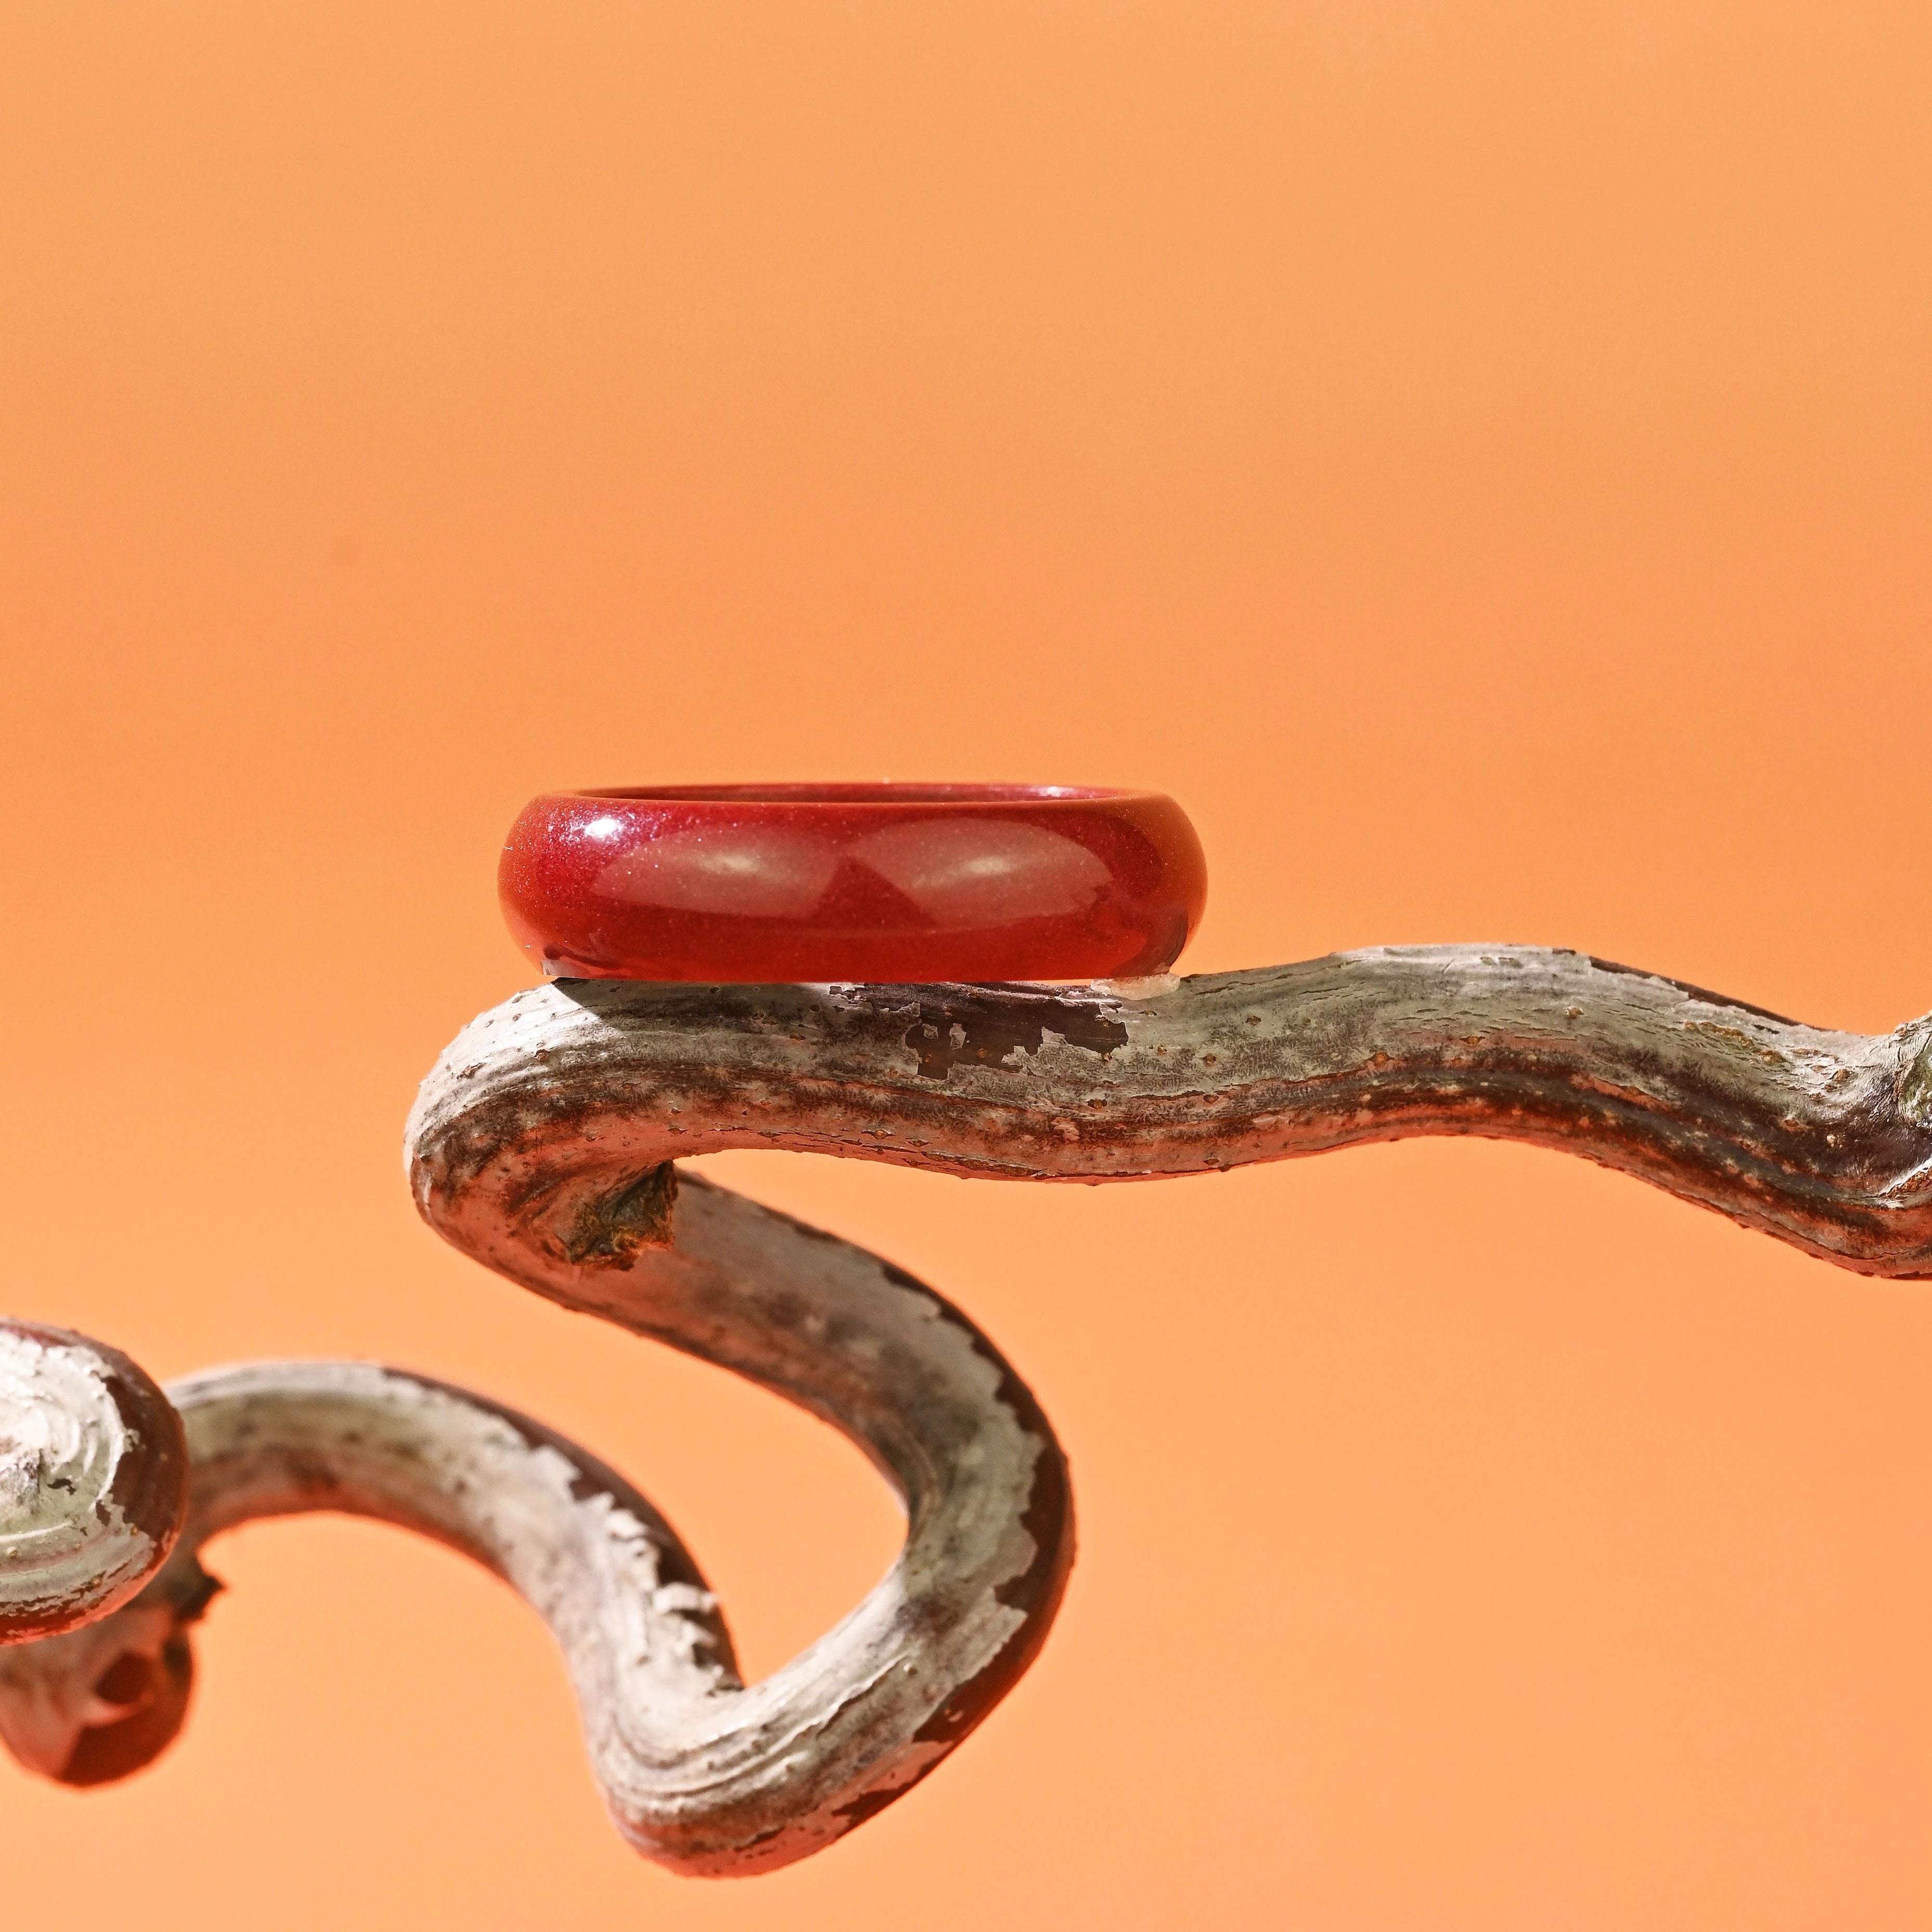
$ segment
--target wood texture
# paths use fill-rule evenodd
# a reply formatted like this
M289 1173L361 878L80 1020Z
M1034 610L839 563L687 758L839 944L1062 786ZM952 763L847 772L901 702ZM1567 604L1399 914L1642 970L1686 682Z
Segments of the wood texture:
M0 1321L0 1646L27 1642L104 1616L133 1598L159 1567L178 1534L188 1501L188 1461L180 1422L160 1389L121 1352L64 1330L15 1321Z
M836 1839L916 1782L963 1738L1029 1664L1058 1606L1072 1552L1071 1503L1062 1455L1032 1398L982 1334L938 1295L862 1251L695 1180L653 1195L662 1246L592 1269L598 1290L575 1304L731 1365L812 1408L860 1443L906 1501L908 1538L894 1568L849 1618L780 1671L750 1688L740 1683L724 1623L697 1568L663 1519L620 1477L542 1426L460 1390L368 1364L260 1363L172 1384L194 1465L194 1506L176 1555L140 1601L100 1624L16 1649L0 1686L0 1730L29 1766L70 1783L92 1783L138 1768L172 1740L185 1705L185 1636L214 1590L198 1558L206 1541L243 1521L322 1510L375 1516L438 1538L502 1576L544 1618L560 1645L578 1695L592 1764L620 1829L647 1856L693 1874L748 1874L794 1860ZM104 1712L96 1689L128 1659L149 1690L140 1709Z
M194 1508L179 1548L139 1601L85 1628L0 1652L0 1729L28 1762L76 1783L121 1774L165 1745L187 1703L186 1632L212 1592L197 1552L225 1528L257 1516L327 1508L382 1516L460 1548L518 1588L556 1633L578 1692L592 1761L620 1830L648 1856L691 1873L753 1872L808 1854L872 1815L932 1768L1016 1682L1044 1640L1072 1560L1072 1514L1064 1461L1037 1404L982 1335L933 1292L863 1251L676 1171L676 1157L760 1145L853 1156L973 1177L1089 1182L1160 1178L1423 1133L1488 1135L1580 1153L1851 1269L1900 1277L1932 1276L1932 1020L1874 1038L1812 1028L1694 988L1566 952L1462 946L1380 950L1234 974L1095 986L710 987L575 981L524 992L464 1029L424 1082L407 1131L410 1185L430 1224L465 1252L548 1298L729 1367L821 1416L860 1444L906 1502L908 1538L894 1570L844 1622L760 1684L740 1684L718 1610L676 1537L624 1480L538 1425L456 1390L365 1364L268 1363L176 1384L194 1468ZM98 1693L127 1656L147 1660L152 1695L133 1715L103 1724Z
M572 1298L555 1261L586 1241L622 1250L639 1178L664 1160L729 1148L779 1147L898 1162L971 1177L1089 1181L1159 1178L1423 1134L1481 1135L1563 1149L1622 1170L1847 1268L1899 1277L1932 1274L1932 1018L1876 1037L1816 1029L1696 988L1568 952L1460 946L1366 951L1279 968L1114 988L694 988L619 982L564 982L518 994L463 1031L425 1084L412 1129L418 1202L458 1244L541 1292ZM490 1216L451 1216L443 1204L484 1191L495 1204Z

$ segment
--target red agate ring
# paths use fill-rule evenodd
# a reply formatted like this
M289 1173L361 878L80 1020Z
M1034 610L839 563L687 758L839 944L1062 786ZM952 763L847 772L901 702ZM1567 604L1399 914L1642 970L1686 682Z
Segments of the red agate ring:
M1172 800L1153 791L1034 785L875 783L620 788L546 794L531 801L512 826L499 869L501 903L514 938L548 976L739 983L1074 980L1150 976L1171 967L1199 921L1206 898L1205 860L1193 826Z

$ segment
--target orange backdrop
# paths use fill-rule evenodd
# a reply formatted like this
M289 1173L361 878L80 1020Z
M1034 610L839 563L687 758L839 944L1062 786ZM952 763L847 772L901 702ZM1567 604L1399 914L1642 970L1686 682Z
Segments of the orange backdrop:
M0 614L4 622L3 1305L109 1338L160 1373L264 1354L372 1354L463 1380L559 1424L637 1478L688 1536L761 1670L842 1615L889 1560L896 1512L855 1452L745 1384L541 1304L437 1245L406 1199L398 1141L414 1083L460 1024L524 980L493 903L496 848L521 801L549 786L705 778L982 776L1153 784L1190 808L1214 871L1196 968L1254 965L1369 943L1485 939L1570 944L1832 1024L1884 1030L1930 1004L1932 12L1899 2L1143 1L569 0L64 0L0 16ZM674 1880L628 1853L602 1816L548 1640L508 1593L444 1552L378 1528L316 1520L252 1528L219 1547L197 1710L178 1750L127 1787L76 1796L0 1767L0 1914L10 1926L93 1924L104 1895L152 1928L662 1925L744 1928L1920 1927L1932 1918L1932 1294L1842 1274L1578 1161L1478 1143L1420 1143L1158 1186L1049 1190L752 1154L710 1164L736 1185L879 1248L970 1306L1038 1388L1076 1459L1083 1556L1043 1661L970 1746L902 1805L806 1865L738 1884Z

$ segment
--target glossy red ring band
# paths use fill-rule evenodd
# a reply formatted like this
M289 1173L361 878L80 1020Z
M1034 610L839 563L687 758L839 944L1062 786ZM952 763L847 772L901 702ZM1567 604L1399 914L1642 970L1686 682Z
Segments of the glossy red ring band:
M629 788L547 794L532 800L512 826L500 867L500 902L517 941L549 976L740 983L1041 980L1143 976L1167 970L1198 922L1206 898L1206 862L1193 827L1173 800L1151 791L1012 784L850 784Z

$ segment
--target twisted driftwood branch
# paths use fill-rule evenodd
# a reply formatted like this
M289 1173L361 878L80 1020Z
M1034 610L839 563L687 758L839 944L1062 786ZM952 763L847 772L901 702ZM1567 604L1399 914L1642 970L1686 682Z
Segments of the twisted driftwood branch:
M652 1236L651 1170L668 1160L728 1148L771 1146L880 1160L968 1176L1100 1182L1195 1173L1427 1133L1512 1138L1585 1155L1858 1271L1905 1277L1932 1274L1932 1016L1878 1037L1810 1028L1699 989L1568 952L1461 946L1361 952L1289 966L1128 987L695 987L611 981L563 982L520 994L463 1030L426 1082L411 1127L418 1202L446 1238L512 1278L571 1305L598 1306L598 1282Z
M982 1336L935 1295L874 1258L704 1183L676 1183L674 1157L752 1145L854 1155L967 1175L1088 1181L1161 1178L1421 1133L1474 1133L1570 1149L1861 1272L1932 1276L1932 1019L1877 1038L1813 1029L1694 988L1567 952L1468 947L1383 951L1154 986L748 988L569 982L522 993L464 1029L425 1082L408 1130L411 1180L425 1218L463 1250L539 1293L742 1372L817 1412L860 1442L908 1502L908 1541L893 1571L845 1622L764 1684L740 1687L710 1597L670 1529L622 1480L539 1426L441 1384L356 1364L268 1364L194 1378L176 1388L194 1468L194 1507L179 1548L140 1600L83 1629L0 1652L0 1730L29 1762L77 1781L132 1768L171 1736L187 1696L184 1628L212 1589L195 1556L205 1539L249 1517L321 1508L382 1516L464 1549L521 1590L556 1631L578 1688L594 1766L621 1828L646 1852L687 1871L752 1871L805 1855L889 1802L942 1757L1027 1667L1056 1608L1072 1547L1064 1464L1038 1407ZM158 1690L133 1716L103 1725L100 1693L130 1656L148 1659Z
M908 1539L894 1568L852 1616L777 1673L749 1688L740 1685L724 1624L696 1567L664 1520L624 1480L550 1431L460 1390L372 1365L264 1363L172 1384L194 1467L194 1504L176 1554L135 1606L72 1634L0 1652L0 1733L34 1768L82 1783L134 1768L171 1738L186 1701L185 1658L167 1654L213 1593L197 1554L205 1541L243 1521L323 1509L376 1517L435 1537L501 1575L543 1616L563 1649L583 1709L592 1764L620 1830L649 1856L690 1874L748 1873L791 1861L838 1837L921 1778L964 1736L1030 1663L1058 1603L1072 1550L1065 1464L1037 1405L966 1318L913 1280L855 1248L698 1180L661 1201L668 1244L627 1274L602 1310L613 1319L736 1367L826 1416L863 1447L907 1499ZM129 1651L156 1666L154 1699L116 1728L88 1714L97 1674Z

